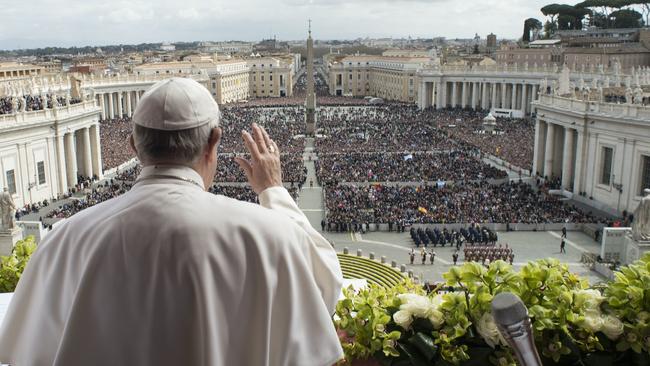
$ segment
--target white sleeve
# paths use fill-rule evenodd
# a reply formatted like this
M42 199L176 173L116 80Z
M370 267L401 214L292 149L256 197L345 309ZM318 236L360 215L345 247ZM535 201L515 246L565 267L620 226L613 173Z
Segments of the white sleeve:
M259 194L259 201L262 206L269 209L280 212L294 220L305 232L310 241L311 247L311 258L313 274L328 310L333 313L340 294L342 283L342 274L337 256L334 249L331 245L318 231L313 228L307 218L297 205L287 190L283 187L272 187L265 190Z

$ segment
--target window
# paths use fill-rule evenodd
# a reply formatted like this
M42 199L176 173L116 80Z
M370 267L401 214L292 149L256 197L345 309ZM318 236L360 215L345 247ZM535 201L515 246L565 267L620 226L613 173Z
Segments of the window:
M273 75L270 75L269 78L270 81L273 81Z
M600 183L606 185L611 185L611 180L613 153L613 149L610 147L603 147L601 157L602 155L602 172L601 179Z
M15 171L13 169L6 171L6 180L7 186L9 193L13 194L17 193L16 192Z
M641 175L640 190L639 195L643 197L643 193L644 189L650 189L650 156L642 156Z
M38 183L40 185L41 185L46 183L45 166L43 161L38 161L40 162L37 162Z

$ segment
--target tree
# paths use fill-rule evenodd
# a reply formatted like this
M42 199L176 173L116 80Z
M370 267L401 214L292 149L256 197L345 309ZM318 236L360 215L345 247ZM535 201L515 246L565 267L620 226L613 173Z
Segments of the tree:
M583 8L578 8L571 5L563 4L550 4L541 8L541 12L546 16L550 16L550 22L556 25L559 30L577 29L582 29L582 22L586 15L590 14L590 10Z
M551 38L551 37L557 30L557 23L551 22L548 19L544 25L544 38L547 39Z
M631 6L637 5L641 7L645 20L645 25L649 25L650 23L650 0L618 0L624 2L628 5Z
M610 18L612 19L612 23L615 28L635 28L643 26L642 14L634 10L627 9L623 9L614 12L610 14Z
M524 25L524 31L522 39L525 42L530 42L531 40L531 32L535 30L539 31L543 27L542 23L538 20L534 18L529 18L525 20Z

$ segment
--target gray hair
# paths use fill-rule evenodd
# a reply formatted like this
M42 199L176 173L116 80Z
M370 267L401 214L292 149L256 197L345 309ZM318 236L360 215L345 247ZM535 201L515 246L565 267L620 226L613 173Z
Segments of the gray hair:
M218 127L218 118L204 125L196 128L182 130L170 131L153 129L134 124L133 135L134 144L138 154L139 159L145 163L154 162L164 162L182 164L195 164L200 158L202 153L208 144L211 134L212 129Z

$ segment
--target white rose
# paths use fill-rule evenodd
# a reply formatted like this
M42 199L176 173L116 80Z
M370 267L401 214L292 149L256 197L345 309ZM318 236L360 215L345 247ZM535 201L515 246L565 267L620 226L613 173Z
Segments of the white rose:
M397 311L393 316L393 319L397 325L398 325L404 329L408 329L413 321L412 316L410 312L403 310L399 310L401 311Z
M413 317L427 319L431 322L434 328L438 329L444 322L444 314L438 310L443 301L442 295L436 296L432 299L428 297L414 294L403 294L397 296L402 302L400 307L400 311L404 311Z
M602 332L611 340L616 340L623 333L624 329L624 325L616 316L606 315L603 320Z
M424 296L412 294L405 294L397 296L402 300L402 304L399 309L407 311L417 318L428 318L429 313L433 306L430 299Z
M604 300L604 298L600 292L600 291L593 289L589 289L585 290L580 290L576 292L577 300L578 303L583 302L586 308L595 310L596 309L600 309L600 305Z
M597 311L586 311L584 318L580 325L587 330L593 333L600 331L603 327L604 321L603 317L601 313Z
M500 343L504 345L506 344L505 339L504 341L499 332L493 317L491 313L484 313L476 325L476 328L478 332L483 338L488 345L493 348Z

